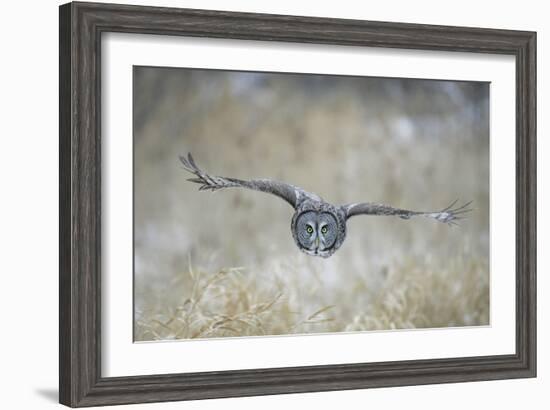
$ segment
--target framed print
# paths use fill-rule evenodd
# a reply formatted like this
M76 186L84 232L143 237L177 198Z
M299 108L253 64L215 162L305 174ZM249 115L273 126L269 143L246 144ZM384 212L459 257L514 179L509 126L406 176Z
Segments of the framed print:
M536 376L536 104L536 34L532 32L88 3L70 3L60 7L60 402L72 407L532 377Z

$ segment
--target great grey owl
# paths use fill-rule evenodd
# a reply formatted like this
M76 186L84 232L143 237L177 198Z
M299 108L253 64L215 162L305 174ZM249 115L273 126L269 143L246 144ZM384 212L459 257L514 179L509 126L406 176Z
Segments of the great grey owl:
M471 201L461 206L455 207L456 201L442 210L426 212L401 209L386 205L371 203L354 203L336 206L326 202L319 196L287 183L266 179L244 180L233 178L208 175L197 166L190 152L187 157L179 156L185 169L196 176L188 181L200 184L199 190L209 190L214 191L224 188L246 188L268 193L275 195L289 203L295 210L291 223L292 234L298 248L307 254L326 258L332 255L342 244L346 236L346 223L350 217L358 215L374 215L397 216L403 219L408 219L414 216L423 216L455 226L457 220L462 219L463 215L471 210L469 206Z

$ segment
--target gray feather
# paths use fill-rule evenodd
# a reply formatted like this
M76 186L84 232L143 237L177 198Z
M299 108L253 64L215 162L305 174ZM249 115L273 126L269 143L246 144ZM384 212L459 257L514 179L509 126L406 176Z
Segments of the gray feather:
M393 216L397 216L403 219L409 219L415 216L422 216L430 218L452 225L456 225L456 221L462 219L464 215L472 210L469 206L471 205L472 201L466 203L458 207L454 208L452 207L459 201L455 200L452 204L439 211L416 211L392 207L387 205L372 203L361 203L345 205L343 207L346 213L348 219L353 216L360 215L372 215Z
M197 165L190 152L187 156L180 156L179 158L185 169L196 176L195 178L189 178L188 181L200 184L199 190L208 190L215 191L219 189L235 187L245 188L258 191L272 194L286 201L294 208L306 199L321 200L318 196L293 185L268 179L242 180L234 178L217 176L212 176L202 171Z

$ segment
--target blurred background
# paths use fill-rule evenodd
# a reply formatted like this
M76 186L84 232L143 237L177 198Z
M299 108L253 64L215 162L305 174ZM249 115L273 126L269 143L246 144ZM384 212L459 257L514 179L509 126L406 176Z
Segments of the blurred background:
M480 325L489 325L489 83L295 74L237 72L195 69L134 67L134 230L135 240L134 305L134 336L136 341L217 337L251 336ZM457 228L422 218L405 221L394 217L360 216L349 220L347 237L342 247L329 259L315 258L299 252L289 231L293 208L275 196L247 190L229 189L213 193L197 191L198 186L185 180L191 176L181 168L177 155L191 152L200 168L211 174L245 179L268 178L289 182L316 193L332 204L372 201L415 210L439 210L457 199L473 202L474 211Z

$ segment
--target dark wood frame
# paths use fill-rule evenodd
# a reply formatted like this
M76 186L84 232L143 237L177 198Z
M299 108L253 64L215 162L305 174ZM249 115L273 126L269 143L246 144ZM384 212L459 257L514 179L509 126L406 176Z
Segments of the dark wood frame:
M319 391L532 377L536 374L536 33L531 32L273 15L87 3L70 3L60 7L60 288L60 402L71 407ZM516 354L476 357L265 369L105 378L101 376L100 298L101 236L101 162L100 93L101 35L106 32L120 32L361 46L505 54L514 55L516 60L516 253Z

